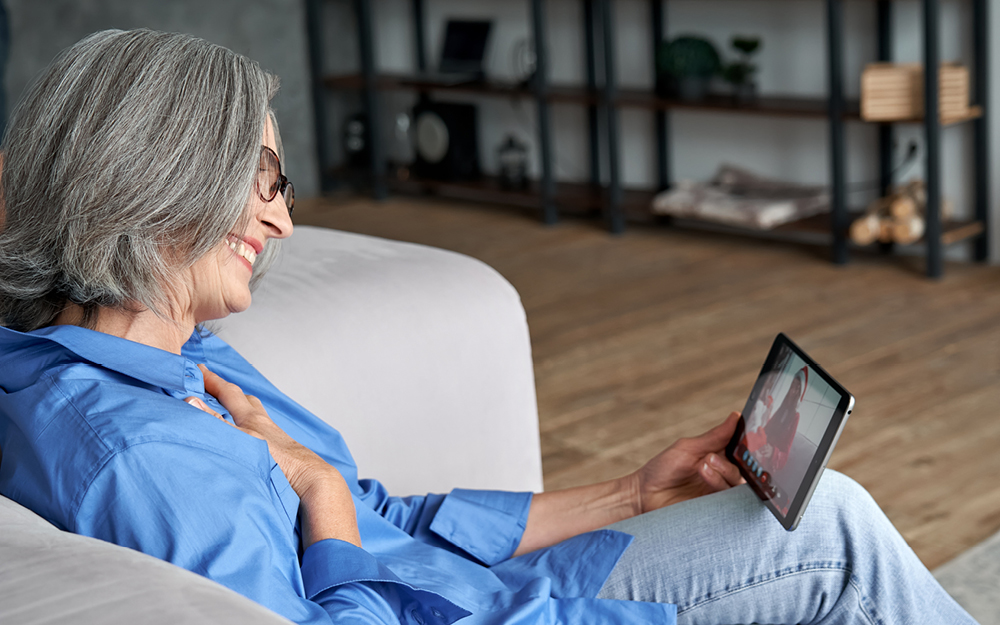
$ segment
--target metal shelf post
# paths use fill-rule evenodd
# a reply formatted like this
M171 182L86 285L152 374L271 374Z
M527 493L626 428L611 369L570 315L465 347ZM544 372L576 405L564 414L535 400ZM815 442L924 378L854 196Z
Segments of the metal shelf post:
M598 90L597 79L595 39L595 17L594 0L583 0L585 46L587 81L588 90L592 93ZM588 132L590 155L590 183L596 188L601 185L599 123L599 113L597 105L590 102L587 106Z
M427 69L426 62L426 51L424 21L424 0L412 0L413 25L414 39L416 54L416 59L418 71L422 72Z
M617 94L617 85L615 71L615 54L613 9L609 0L599 0L600 15L603 28L604 82L601 99L605 113L609 164L609 186L605 217L609 231L615 235L624 232L624 217L621 206L622 196L619 163L620 154L619 139L619 124L617 106L615 101Z
M878 123L879 147L879 188L881 197L889 196L893 184L894 127L892 123ZM876 9L877 59L881 62L888 62L892 60L892 0L877 0ZM879 250L884 253L891 253L895 246L890 242L885 243L879 242Z
M991 107L989 89L989 9L988 0L973 0L972 5L973 16L974 86L974 102L982 108L982 114L975 122L973 128L975 164L975 218L983 224L983 233L975 239L973 253L975 261L985 261L989 260L990 214L990 143Z
M552 168L551 119L550 104L548 100L548 58L544 0L532 0L533 33L535 45L536 67L533 84L537 105L539 141L542 179L541 186L542 216L544 223L552 225L558 221L558 214L555 202L555 183Z
M319 167L321 191L327 191L333 188L333 182L328 173L332 161L327 143L328 133L325 102L327 96L323 83L322 8L323 0L307 0L305 5L310 71L312 83L312 98L317 159Z
M381 115L380 99L376 85L377 77L374 54L373 27L370 3L366 0L355 0L354 4L359 24L359 42L363 81L363 97L367 118L367 135L369 150L373 197L378 200L382 200L389 196L385 176L385 163L384 148L382 144L380 127Z
M939 8L938 0L923 0L924 58L924 120L926 155L926 229L925 233L926 249L926 269L928 277L939 278L942 274L942 251L940 206L941 190L940 125L939 98Z
M832 260L835 264L845 264L848 260L847 241L848 219L845 188L845 156L843 82L843 11L842 0L826 0L828 37L828 69L829 77L828 112L830 131L831 200Z
M657 153L657 166L658 190L661 191L672 187L669 144L670 128L670 120L665 110L658 110L654 113ZM664 24L665 13L662 0L650 0L651 8L653 66L654 76L654 84L657 94L662 92L661 78L657 66L658 47L664 39L666 31Z

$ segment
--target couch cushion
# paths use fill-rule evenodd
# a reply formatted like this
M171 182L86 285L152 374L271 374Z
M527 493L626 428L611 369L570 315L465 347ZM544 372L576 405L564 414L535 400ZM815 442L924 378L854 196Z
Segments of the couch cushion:
M58 530L43 519L8 499L0 495L0 623L34 624L71 623L75 625L104 624L184 625L198 623L225 623L255 625L272 625L290 622L217 583L133 550Z
M358 464L360 477L378 478L396 495L448 492L455 487L539 491L542 486L538 423L529 335L524 311L516 290L493 269L474 258L436 248L314 227L296 227L295 234L283 243L282 254L255 294L250 309L209 326L243 355L276 386L343 434Z

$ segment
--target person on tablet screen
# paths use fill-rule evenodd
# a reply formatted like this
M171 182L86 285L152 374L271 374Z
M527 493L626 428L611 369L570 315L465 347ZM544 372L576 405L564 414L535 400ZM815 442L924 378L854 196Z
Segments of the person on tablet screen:
M747 434L747 447L770 472L781 470L786 464L799 422L799 405L804 398L808 383L808 367L804 366L796 373L782 402L763 426Z

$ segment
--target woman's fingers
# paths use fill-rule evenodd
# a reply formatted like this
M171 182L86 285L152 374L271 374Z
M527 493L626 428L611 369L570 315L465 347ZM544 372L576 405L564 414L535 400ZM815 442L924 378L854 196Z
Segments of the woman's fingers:
M686 449L700 457L714 452L719 453L723 451L735 433L740 416L739 412L732 412L723 422L703 434L690 438L681 439Z
M194 397L187 397L184 401L189 404L211 415L228 424L224 417L220 414L211 409L208 405L198 398Z
M706 457L700 469L700 473L702 477L709 486L716 490L724 490L730 487L740 484L744 481L737 467L730 462L725 458L713 452Z
M246 397L242 391L238 386L227 381L212 372L203 365L198 365L203 374L205 391L214 397L231 412L242 404L247 402Z
M258 430L265 429L270 425L270 420L261 402L255 397L244 394L240 387L225 380L202 365L198 364L203 374L206 392L216 398L229 412L236 426L243 430L260 438L265 437L254 432Z

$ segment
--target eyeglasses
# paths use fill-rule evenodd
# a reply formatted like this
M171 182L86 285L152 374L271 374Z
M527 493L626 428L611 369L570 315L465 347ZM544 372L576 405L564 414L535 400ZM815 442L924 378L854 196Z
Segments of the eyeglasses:
M290 217L294 207L294 188L292 184L281 172L280 162L276 153L267 146L262 146L257 181L257 188L260 198L265 202L271 202L280 191L282 195Z

